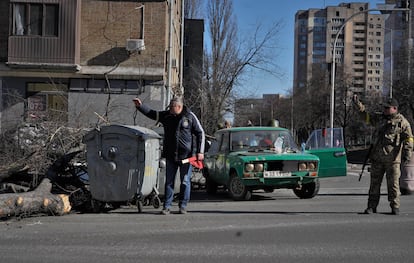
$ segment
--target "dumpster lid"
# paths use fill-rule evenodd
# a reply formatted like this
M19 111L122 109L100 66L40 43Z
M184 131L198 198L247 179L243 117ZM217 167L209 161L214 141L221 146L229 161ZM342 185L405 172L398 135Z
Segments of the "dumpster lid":
M101 134L106 134L110 133L121 134L134 137L139 137L143 139L143 140L154 139L161 139L162 137L154 131L145 127L129 125L109 125L105 126L101 126L100 128L96 128L88 133L83 137L83 141L84 143L88 141L93 140L96 135L100 133Z

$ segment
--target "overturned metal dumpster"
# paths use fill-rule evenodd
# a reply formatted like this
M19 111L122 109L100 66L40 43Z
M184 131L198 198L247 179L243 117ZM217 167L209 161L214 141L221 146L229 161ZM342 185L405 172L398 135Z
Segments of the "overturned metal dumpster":
M91 131L83 137L83 141L86 145L87 153L88 172L90 183L90 189L92 198L102 202L113 203L127 201L132 201L136 203L140 213L144 203L150 203L157 209L160 205L160 200L158 194L158 182L160 150L160 137L155 131L139 126L115 125L108 125Z

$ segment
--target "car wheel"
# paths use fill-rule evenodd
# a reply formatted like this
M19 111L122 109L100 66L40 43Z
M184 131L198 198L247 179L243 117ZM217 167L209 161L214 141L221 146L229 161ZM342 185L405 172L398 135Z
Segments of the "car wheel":
M209 194L215 194L217 192L217 188L218 186L212 179L208 178L206 178L206 192Z
M303 186L299 189L293 189L293 191L297 197L301 198L302 199L308 199L312 198L318 194L320 186L319 179L315 179L313 182L302 185Z
M237 201L242 200L250 200L250 199L252 195L250 190L244 185L242 181L236 174L232 174L230 178L228 189L232 198Z
M205 177L206 181L205 183L206 189L207 194L215 194L217 192L217 188L218 186L216 182L209 177L209 174L207 168L204 168L203 171L203 176Z

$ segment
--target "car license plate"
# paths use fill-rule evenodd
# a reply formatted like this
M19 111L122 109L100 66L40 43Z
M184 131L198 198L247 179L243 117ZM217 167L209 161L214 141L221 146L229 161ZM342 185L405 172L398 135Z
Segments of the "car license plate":
M287 172L273 171L265 171L264 174L264 178L268 178L283 177L289 177L291 176L291 172Z

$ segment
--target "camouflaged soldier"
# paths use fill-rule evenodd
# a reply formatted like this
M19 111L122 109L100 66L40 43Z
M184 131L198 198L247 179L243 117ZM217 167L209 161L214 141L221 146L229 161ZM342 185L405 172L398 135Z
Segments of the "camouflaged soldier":
M413 148L413 134L409 123L403 115L398 112L398 102L394 99L389 99L384 103L383 114L378 116L377 121L375 116L370 116L371 122L376 122L376 129L374 135L371 153L369 157L371 161L371 170L368 206L364 213L367 214L375 213L380 199L380 189L384 174L386 175L388 198L390 205L392 214L398 215L400 206L400 193L399 180L401 172L400 169L401 162L406 163L410 160ZM365 107L354 95L354 102L357 106L360 112L365 112Z

